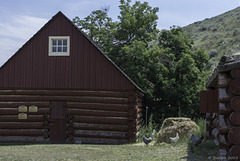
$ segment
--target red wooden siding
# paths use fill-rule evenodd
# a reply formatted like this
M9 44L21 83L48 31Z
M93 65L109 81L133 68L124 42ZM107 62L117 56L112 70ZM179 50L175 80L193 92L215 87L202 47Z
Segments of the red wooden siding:
M204 91L200 91L200 112L203 113L218 113L219 109L218 96L218 91L216 90L202 90Z
M117 67L113 65L95 45L84 36L63 14L59 13L51 20L32 38L6 63L0 68L0 87L3 88L70 88L93 89L134 89L134 83L129 80ZM70 56L48 56L48 40L49 36L70 36Z

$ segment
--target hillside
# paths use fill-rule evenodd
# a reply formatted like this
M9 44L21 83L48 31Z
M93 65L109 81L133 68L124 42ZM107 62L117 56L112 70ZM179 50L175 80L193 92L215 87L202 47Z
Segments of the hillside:
M231 55L235 53L240 52L240 7L239 7L235 9L227 12L215 17L204 19L206 20L196 22L185 27L184 28L187 34L193 39L194 39L194 47L198 47L205 48L207 52L208 52L211 59L211 61L212 67L216 66L217 63L222 55Z

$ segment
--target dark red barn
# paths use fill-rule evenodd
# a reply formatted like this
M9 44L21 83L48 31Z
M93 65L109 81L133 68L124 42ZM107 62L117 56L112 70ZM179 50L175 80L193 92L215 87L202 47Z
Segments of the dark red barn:
M144 92L125 74L82 32L66 17L60 11L8 60L0 69L0 142L49 143L95 143L118 144L127 143L136 141L141 117L141 104Z

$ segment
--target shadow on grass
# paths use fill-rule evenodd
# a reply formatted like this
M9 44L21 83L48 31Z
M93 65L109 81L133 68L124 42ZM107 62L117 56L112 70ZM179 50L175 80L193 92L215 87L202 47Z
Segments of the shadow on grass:
M0 146L22 146L35 145L47 145L47 143L0 143Z
M213 141L209 140L205 141L204 140L201 144L196 147L193 147L189 140L188 147L188 156L180 159L185 159L189 161L206 160L210 160L208 159L217 158L219 154L219 147L215 145L215 143Z

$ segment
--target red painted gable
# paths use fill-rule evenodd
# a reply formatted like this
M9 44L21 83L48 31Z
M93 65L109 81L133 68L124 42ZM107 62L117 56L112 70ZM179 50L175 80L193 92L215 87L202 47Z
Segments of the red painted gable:
M91 89L104 89L108 90L121 89L132 89L136 88L142 90L108 58L100 49L65 16L60 11L41 29L0 68L0 88L68 88ZM70 56L48 56L48 46L49 36L70 36Z

